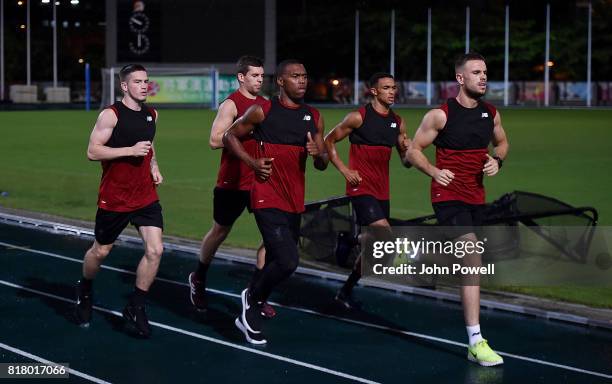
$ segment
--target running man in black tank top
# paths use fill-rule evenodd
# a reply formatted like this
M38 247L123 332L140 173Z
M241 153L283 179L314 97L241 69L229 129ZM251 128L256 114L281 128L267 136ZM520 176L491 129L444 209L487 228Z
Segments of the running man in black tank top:
M500 115L493 106L480 100L486 91L487 79L487 68L484 58L476 53L468 53L461 56L455 64L456 79L460 87L458 96L437 109L430 110L425 116L416 133L408 152L408 157L414 166L432 178L431 196L434 209L440 225L453 227L451 237L456 240L476 242L475 227L482 224L482 209L485 197L482 176L493 176L497 174L508 152L509 145L501 121ZM484 366L502 365L503 359L489 347L486 340L482 338L479 321L480 297L479 281L477 276L468 276L461 289L461 294L465 321L469 340L468 359ZM436 147L436 166L432 165L421 151L433 143ZM482 262L480 254L475 253L464 256L463 261L467 266L480 266ZM489 143L493 144L493 156L488 154Z
M403 165L407 167L411 166L405 155L410 142L406 134L405 122L390 109L394 102L397 88L393 75L386 73L376 73L369 79L370 91L373 98L371 103L348 114L325 138L325 144L331 161L346 179L346 192L351 198L353 208L359 225L390 229L389 218L390 213L389 178L389 164L392 148L396 147ZM349 277L334 299L348 310L356 305L352 299L352 290L361 277L361 254L357 259ZM348 136L351 143L348 168L337 154L335 143L342 140Z
M253 180L252 171L241 161L228 153L223 145L222 138L224 134L235 121L244 114L250 105L263 103L267 100L258 95L262 87L264 75L263 61L257 57L245 55L238 60L236 77L239 83L239 88L222 102L212 124L209 143L212 149L222 149L221 162L216 185L213 191L213 221L212 226L202 239L197 267L188 277L188 282L190 287L189 300L197 311L206 311L208 303L206 287L208 269L219 247L230 233L235 222L245 209L250 212L250 190ZM262 244L257 251L256 274L263 268L265 259L265 250ZM266 317L272 317L276 314L274 308L265 303L263 309ZM249 150L254 147L254 140L250 140L243 145Z
M265 266L259 275L254 276L249 287L241 292L242 310L235 323L250 344L263 344L267 342L262 330L261 309L275 287L290 276L298 266L299 258L297 246L301 214L304 210L305 172L307 157L312 156L315 169L323 170L327 167L328 161L323 142L324 125L318 110L302 102L307 86L307 74L304 65L296 60L285 60L277 66L277 83L280 88L280 95L271 99L267 104L250 107L242 118L238 119L224 135L224 146L254 169L256 179L251 190L251 202L256 221L263 238L266 251ZM240 139L252 133L257 143L257 153L254 159L245 149Z
M156 110L145 105L148 89L148 74L143 66L135 64L123 67L119 73L121 85L124 96L122 100L103 110L100 114L91 135L87 152L89 160L102 162L103 172L99 195L95 229L95 241L85 255L82 269L83 275L76 288L77 292L76 319L80 326L89 326L93 304L92 287L93 281L102 263L111 250L116 239L126 226L131 223L136 227L144 243L145 252L138 266L134 291L123 311L124 320L141 336L149 338L151 331L145 310L146 295L156 276L163 251L162 235L163 227L162 209L155 188L164 181L156 161L153 143L158 115Z

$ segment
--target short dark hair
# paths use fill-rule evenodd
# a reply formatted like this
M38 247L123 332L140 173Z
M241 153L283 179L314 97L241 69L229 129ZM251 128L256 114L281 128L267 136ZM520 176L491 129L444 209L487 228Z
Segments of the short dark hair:
M129 64L120 69L119 76L121 82L125 81L130 74L137 71L145 71L146 73L146 69L142 65L138 64Z
M459 68L463 67L467 61L475 60L479 60L485 62L486 62L485 58L480 54L474 51L470 51L470 52L462 54L457 57L455 61L455 71L459 70Z
M377 72L372 75L368 81L368 87L371 88L375 88L377 85L379 80L385 78L395 79L394 78L394 76L388 73L382 72Z
M296 59L288 59L281 61L277 66L276 73L276 77L277 77L281 76L289 65L293 65L297 64L299 65L303 65L303 61Z
M246 75L249 69L249 66L254 67L263 67L264 65L263 60L258 57L249 55L244 55L238 59L237 64L237 73L242 73L240 74Z

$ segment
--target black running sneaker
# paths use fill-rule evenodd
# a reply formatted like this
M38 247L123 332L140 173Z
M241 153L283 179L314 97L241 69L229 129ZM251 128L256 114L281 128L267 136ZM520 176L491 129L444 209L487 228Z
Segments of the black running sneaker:
M82 327L89 327L92 315L93 299L93 294L91 290L86 290L81 286L81 282L78 281L75 288L76 292L76 296L75 317L77 324Z
M123 310L123 317L127 323L127 325L135 331L139 336L147 338L151 336L151 328L148 321L144 306L136 306L130 303L128 303Z
M189 275L188 280L190 288L190 300L194 307L199 311L206 311L208 302L205 287L202 283L196 279L194 271Z
M248 289L244 289L241 294L242 310L241 315L235 320L235 324L238 328L245 336L247 341L252 344L259 345L266 344L267 342L262 331L262 311L263 303L258 303L251 299Z
M350 294L346 294L343 290L340 290L334 298L335 302L347 310L359 309L361 307L361 303L357 301L354 300Z

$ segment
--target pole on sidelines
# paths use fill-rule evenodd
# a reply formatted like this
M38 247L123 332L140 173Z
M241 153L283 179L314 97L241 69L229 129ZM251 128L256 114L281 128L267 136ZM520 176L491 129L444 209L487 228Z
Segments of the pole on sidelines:
M52 1L53 5L52 4L53 14L53 29L52 27L53 35L53 87L57 89L58 83L58 75L57 70L58 72L57 63L57 10L56 1Z
M4 0L0 0L0 100L4 100Z
M30 1L26 1L26 29L27 59L27 85L31 85L31 44L30 31L31 27L30 22Z
M432 97L431 92L431 76L432 78L431 69L431 59L432 49L431 38L432 30L431 32L432 25L432 21L431 8L428 8L428 21L427 44L427 72L426 95L426 101L427 105L431 105L431 101Z
M211 104L211 109L216 110L218 109L219 105L219 88L218 84L219 80L219 73L217 69L213 67L211 74L212 88L211 97L212 95Z
M588 28L587 51L587 105L589 108L592 104L592 90L591 75L592 75L591 71L592 49L592 3L593 2L589 1L588 8Z
M550 50L550 4L547 4L546 11L546 42L545 51L544 74L544 105L549 107L549 66L550 56L549 58Z
M0 0L0 100L4 101L5 97L5 93L4 86L5 88L4 65L4 0Z
M109 70L109 86L110 90L109 95L109 102L108 106L114 104L115 100L114 101L115 97L114 92L115 92L114 85L114 67L111 66Z
M466 21L465 19L466 25L465 45L465 53L468 53L470 50L470 7L466 5Z
M395 11L394 8L391 12L391 20L390 43L390 74L395 77L395 31L396 27L395 20Z
M355 53L354 60L354 93L353 104L358 106L359 102L359 10L356 10L355 15L355 50L354 55Z
M91 86L90 69L90 65L89 63L85 63L85 107L86 111L89 111L91 107Z
M504 106L508 106L509 102L509 42L509 5L505 5L505 41L504 64Z

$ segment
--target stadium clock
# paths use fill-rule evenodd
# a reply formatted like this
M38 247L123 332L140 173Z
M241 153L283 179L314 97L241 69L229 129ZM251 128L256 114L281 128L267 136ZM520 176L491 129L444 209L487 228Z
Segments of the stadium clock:
M150 45L150 41L146 35L142 34L137 34L133 40L129 42L129 48L131 52L137 55L142 55L148 52Z
M150 19L144 12L145 6L144 1L136 0L133 4L132 14L131 15L128 22L130 31L134 34L130 40L128 45L129 49L134 55L141 56L149 52L151 46L149 38L145 34L148 30L150 26Z
M129 26L131 31L138 34L142 34L148 30L150 21L148 17L142 12L134 12L129 20Z

